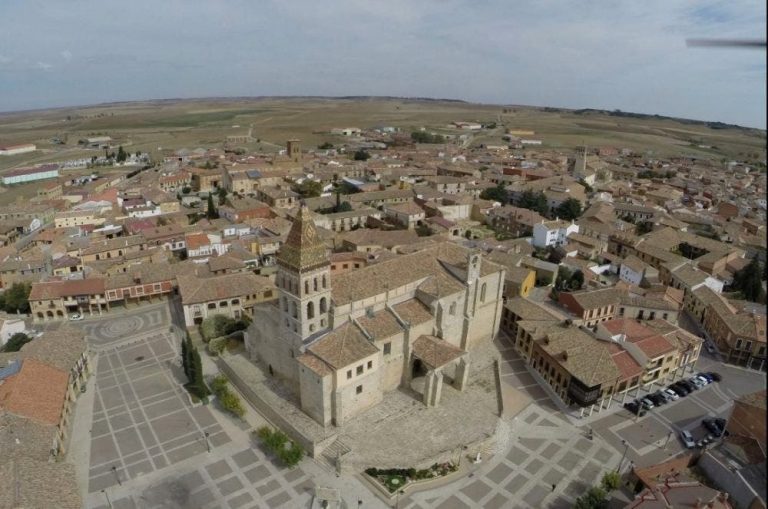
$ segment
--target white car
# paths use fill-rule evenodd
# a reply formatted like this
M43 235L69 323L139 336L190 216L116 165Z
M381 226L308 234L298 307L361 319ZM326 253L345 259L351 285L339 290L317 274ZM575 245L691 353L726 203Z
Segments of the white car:
M710 383L708 379L703 376L699 375L698 374L695 378L695 379L700 381L703 385L707 385Z
M69 316L69 320L72 321L76 321L83 320L83 318L82 314L78 313L74 313Z
M693 438L692 434L688 431L683 429L680 433L680 437L686 448L690 449L695 447L696 443L693 439Z
M667 388L663 391L664 393L670 400L675 401L679 399L679 395L675 392L672 390Z

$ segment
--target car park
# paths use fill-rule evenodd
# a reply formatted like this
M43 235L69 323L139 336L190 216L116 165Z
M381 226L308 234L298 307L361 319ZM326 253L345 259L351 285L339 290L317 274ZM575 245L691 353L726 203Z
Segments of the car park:
M669 388L676 392L680 397L684 397L688 395L691 391L684 385L679 382L675 382L674 384L670 385L670 387Z
M680 437L684 445L689 449L696 447L696 443L693 438L692 434L686 430L682 430L680 433Z
M666 388L663 392L665 393L670 400L674 401L678 400L680 396L674 390L670 388Z

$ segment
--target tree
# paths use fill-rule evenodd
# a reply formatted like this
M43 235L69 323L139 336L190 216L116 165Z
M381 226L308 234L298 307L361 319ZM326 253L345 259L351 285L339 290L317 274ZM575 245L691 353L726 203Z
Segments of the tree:
M333 149L334 145L328 142L321 143L323 144L318 145L318 149L323 150Z
M194 375L194 382L191 382L191 387L197 396L202 399L208 396L211 393L205 383L204 378L200 353L196 347L192 346L192 371Z
M600 487L592 487L583 495L577 499L574 505L574 509L605 509L608 507L608 503L606 499L607 493Z
M430 144L441 144L446 142L444 136L437 134L432 134L425 131L416 131L411 133L411 138L415 143Z
M299 194L304 198L319 197L322 192L322 184L318 181L308 179L304 179L301 183L294 186L293 190Z
M226 197L227 193L226 189L222 188L218 188L218 205L224 205L226 201Z
M2 350L4 352L18 352L24 344L30 342L33 338L30 337L23 333L14 333L9 339Z
M31 283L15 283L3 293L3 309L9 313L28 313L30 309L28 298L31 290Z
M187 341L187 338L184 338L181 343L181 350L182 366L186 377L188 381L190 381L189 358L189 349Z
M569 198L561 203L556 209L556 214L559 218L564 219L569 221L577 219L581 215L582 211L582 206L580 201L574 198Z
M206 217L208 220L219 219L219 214L214 204L213 199L213 194L209 192L207 203Z
M119 146L116 158L117 163L118 162L123 162L127 159L128 155L124 150L122 146Z
M765 301L765 293L763 289L762 282L764 272L757 258L752 258L748 265L734 273L732 288L740 291L743 297L748 301L761 303Z
M371 157L369 153L363 149L362 149L355 151L353 158L356 161L366 161Z
M534 192L530 190L527 190L523 192L518 200L518 207L524 208L538 212L541 216L548 214L549 209L546 197L543 192Z
M187 186L184 186L181 191L182 194L185 195L189 194L191 192L191 188Z
M338 205L335 211L336 212L347 212L352 210L352 206L351 205L348 201L344 201Z
M569 281L569 285L572 290L577 290L581 289L584 283L584 275L581 270L576 270L572 275Z
M507 199L507 194L506 190L503 185L500 183L495 186L496 187L489 188L485 190L480 194L480 198L499 202L502 204L506 204L508 200Z
M614 471L609 471L604 474L601 481L601 485L603 489L607 492L613 491L619 487L621 483L621 477L619 473Z
M643 235L652 231L654 226L652 222L648 221L640 221L636 226L635 230L637 235Z

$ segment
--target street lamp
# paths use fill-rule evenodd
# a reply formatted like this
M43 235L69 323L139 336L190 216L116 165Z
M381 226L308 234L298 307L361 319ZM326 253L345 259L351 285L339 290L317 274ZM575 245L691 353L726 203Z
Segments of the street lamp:
M116 466L112 465L111 469L119 485L122 486L122 483L119 476L117 471Z
M101 492L105 495L107 502L109 508L112 509L113 507L110 499L105 489L102 489Z
M620 474L621 467L626 456L629 444L627 440L623 439L622 440L622 444L625 446L623 454L621 459L617 467L616 472Z
M207 449L207 452L210 453L211 451L210 443L208 439L209 435L210 435L209 432L205 431L207 432L203 432L203 438L204 438Z

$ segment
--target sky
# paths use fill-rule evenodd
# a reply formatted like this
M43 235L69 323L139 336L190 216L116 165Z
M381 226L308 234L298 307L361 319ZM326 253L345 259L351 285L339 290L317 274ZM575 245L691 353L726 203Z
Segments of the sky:
M766 40L766 8L764 0L416 0L0 0L0 112L143 99L242 96L297 95L333 96L366 95L448 98L484 103L620 110L730 123L766 129L766 50L686 48L685 38L717 37Z

